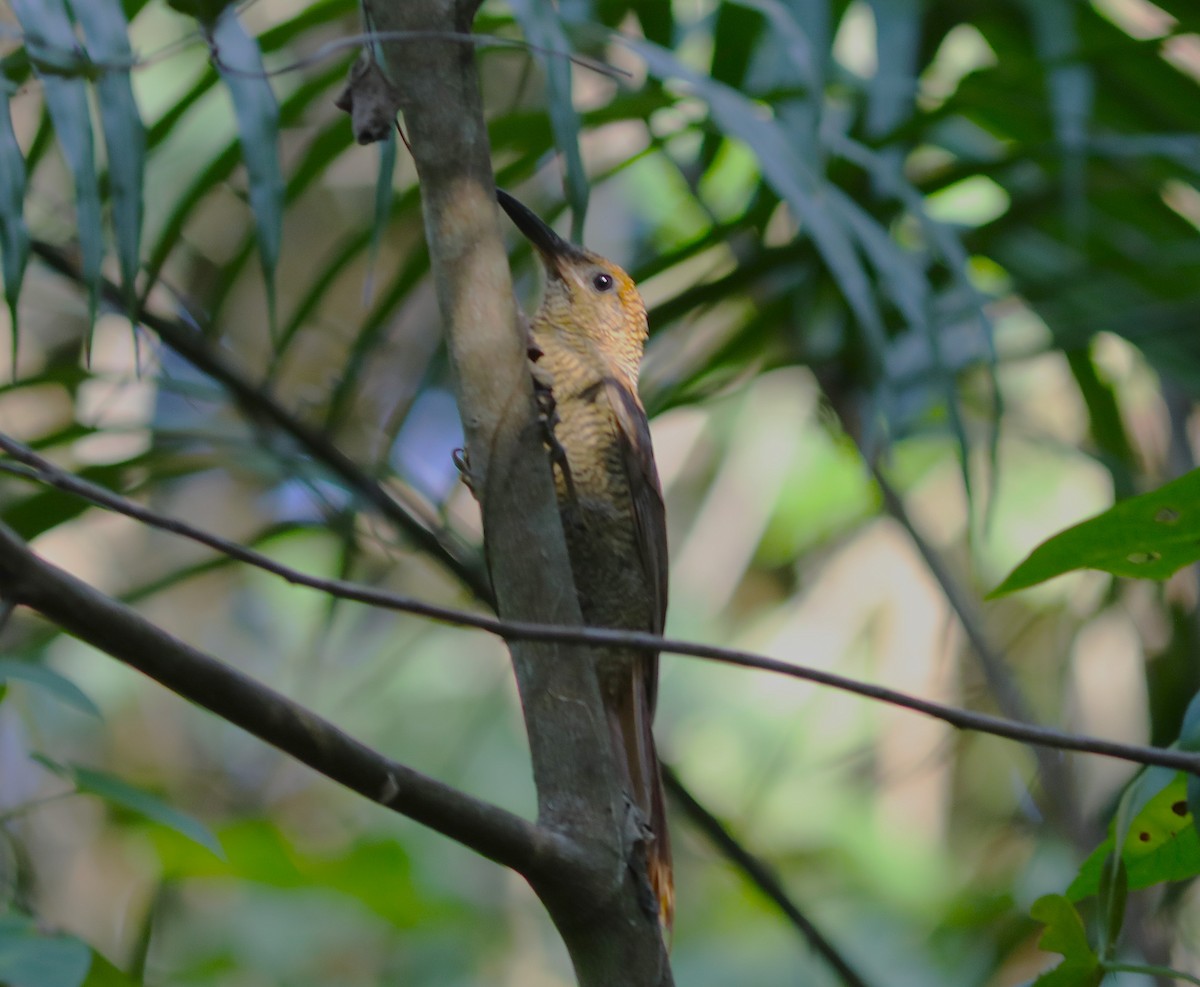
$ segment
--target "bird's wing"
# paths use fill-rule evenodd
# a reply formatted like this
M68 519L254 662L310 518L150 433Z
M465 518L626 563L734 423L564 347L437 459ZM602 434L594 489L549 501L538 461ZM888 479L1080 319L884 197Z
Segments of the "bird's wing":
M638 552L652 597L653 633L662 634L667 604L668 559L665 508L653 452L647 418L635 392L611 377L605 381L608 400L617 426L617 439L631 494ZM646 815L653 836L646 850L647 876L657 901L661 924L669 932L673 923L674 895L670 845L661 777L651 724L656 704L658 677L658 654L643 654L640 674L634 677L629 707L618 706L616 743L629 760L630 781L638 787L634 794Z
M648 630L661 635L665 624L668 583L668 555L665 508L652 448L649 427L645 412L635 393L622 383L610 377L606 379L607 397L617 425L618 441L631 494L639 555L652 595L654 625Z

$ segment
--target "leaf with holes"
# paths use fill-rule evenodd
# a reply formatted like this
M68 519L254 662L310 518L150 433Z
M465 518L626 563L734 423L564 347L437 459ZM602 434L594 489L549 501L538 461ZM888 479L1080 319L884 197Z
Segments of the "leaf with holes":
M1066 893L1069 899L1077 901L1096 893L1101 885L1105 862L1120 835L1118 828L1125 829L1121 857L1125 865L1128 890L1135 890L1166 882L1186 879L1200 874L1200 835L1193 824L1187 801L1186 774L1161 768L1152 768L1142 772L1131 785L1127 797L1129 801L1118 814L1120 826L1114 823L1114 831L1086 860Z
M1200 471L1195 470L1154 491L1122 501L1106 512L1058 533L1033 550L987 598L995 598L1042 582L1070 571L1087 568L1102 570L1123 577L1165 579L1181 568L1200 559Z
M1177 745L1185 751L1200 751L1200 693L1197 693L1190 702L1185 712ZM1187 806L1192 815L1193 827L1200 834L1200 778L1194 775L1187 775L1186 792Z

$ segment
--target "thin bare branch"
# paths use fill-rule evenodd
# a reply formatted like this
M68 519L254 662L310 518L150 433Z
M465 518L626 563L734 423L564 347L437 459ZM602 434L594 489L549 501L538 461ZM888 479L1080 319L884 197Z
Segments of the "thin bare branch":
M143 308L139 317L170 348L224 386L248 417L270 423L292 438L313 460L324 465L430 554L441 561L485 606L494 607L490 583L474 551L461 544L451 533L432 527L409 505L396 501L378 482L340 452L324 434L308 427L276 402L264 388L249 381L205 343L203 333ZM322 579L313 583L301 574L276 565L265 555L242 551L244 547L145 510L134 503L70 475L37 456L35 470L42 481L154 526L210 546L226 557L265 569L291 582L326 591ZM35 240L34 249L48 266L78 285L82 283L81 273L60 250L49 244ZM124 304L117 285L106 281L101 284L105 299L115 305ZM681 786L683 812L692 815L692 804L700 814L707 810ZM735 866L742 867L742 859L753 859L732 842L729 849L721 847ZM16 443L7 448L18 459L17 450L30 451ZM364 603L384 607L384 601L362 599ZM748 879L757 883L758 874L746 870ZM417 600L407 612L420 614ZM345 598L355 599L353 592L346 592ZM442 619L437 613L429 613L432 619Z
M38 557L11 529L0 523L0 594L42 614L72 635L140 671L177 694L227 720L347 788L412 819L517 872L534 877L554 867L570 866L574 855L573 845L560 834L551 833L516 815L475 798L379 754L304 707L212 657L171 636L134 611Z
M832 688L927 715L961 729L982 732L1043 747L1089 753L1147 765L1158 765L1200 775L1200 755L1178 750L1110 741L950 706L833 673L735 649L659 637L649 633L504 620L439 605L342 580L315 577L283 565L262 554L175 519L164 516L61 470L12 438L0 434L0 447L35 471L37 479L152 526L194 540L293 583L337 597L432 619L444 623L485 631L505 639L609 647L635 647L775 673Z
M662 765L664 785L688 816L725 856L729 858L784 914L797 929L806 941L838 975L847 987L867 987L867 983L835 946L790 898L778 878L766 863L745 849L728 830L726 826L691 794L670 767Z
M885 510L905 531L941 589L946 600L955 614L977 658L993 698L1004 717L1033 725L1038 721L1013 676L1002 652L993 646L985 630L981 615L943 560L920 531L906 509L903 500L876 463L869 461L869 467L882 496ZM1034 750L1042 780L1040 802L1043 808L1072 839L1081 846L1089 842L1073 791L1074 786L1067 764L1054 751L1041 747Z
M531 51L552 58L563 58L576 65L614 79L631 79L633 73L589 57L543 47L521 39L447 31L419 31L380 31L344 36L323 44L313 52L288 64L264 72L236 69L221 62L218 51L210 44L213 60L223 72L250 77L263 78L301 70L349 49L389 42L413 43L435 41L446 41L481 48L505 48Z

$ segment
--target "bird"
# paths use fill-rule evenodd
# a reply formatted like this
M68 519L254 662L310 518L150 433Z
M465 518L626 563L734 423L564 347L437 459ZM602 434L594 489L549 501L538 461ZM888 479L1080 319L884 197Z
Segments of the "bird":
M546 279L542 300L529 325L528 351L547 429L546 439L563 529L582 617L585 625L663 634L667 606L668 564L666 512L646 413L638 393L638 376L648 334L647 309L631 277L615 263L567 241L509 193L497 189L497 201L540 256ZM669 934L674 916L674 885L663 789L652 725L658 690L658 653L643 649L606 648L598 659L597 675L611 738L628 792L646 830L643 862L661 927Z

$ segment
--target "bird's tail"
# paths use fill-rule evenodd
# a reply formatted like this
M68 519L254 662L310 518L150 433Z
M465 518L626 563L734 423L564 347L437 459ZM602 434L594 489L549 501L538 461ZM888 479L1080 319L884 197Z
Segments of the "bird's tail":
M674 886L670 842L667 827L664 793L652 729L653 710L645 676L634 674L631 687L620 699L611 719L614 744L626 767L630 791L649 826L650 834L647 839L645 862L648 879L656 901L660 923L665 933L671 932L674 910Z

